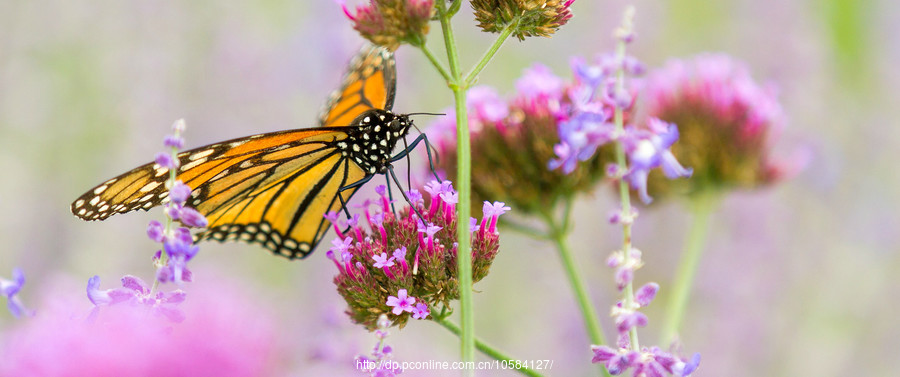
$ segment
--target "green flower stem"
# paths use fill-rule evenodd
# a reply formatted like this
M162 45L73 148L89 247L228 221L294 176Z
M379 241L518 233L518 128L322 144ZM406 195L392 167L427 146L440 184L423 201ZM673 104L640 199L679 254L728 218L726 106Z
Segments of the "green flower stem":
M507 219L499 218L498 226L513 230L523 235L538 240L545 241L551 239L551 235L547 232L528 225Z
M461 7L462 0L453 0L453 1L450 7L446 13L449 17L453 17L459 10Z
M496 360L502 361L505 360L516 360L493 347L480 340L476 339L475 344L476 348L484 354ZM458 336L461 334L461 329L455 324L445 319L435 319L434 321ZM514 370L521 374L534 377L542 377L543 375L531 369L523 368Z
M545 213L543 216L546 223L550 230L548 239L554 243L562 263L571 288L574 294L583 318L590 340L592 344L607 344L601 327L599 323L599 317L591 302L583 279L578 271L576 264L571 254L571 250L567 242L567 237L569 233L568 229L561 227L551 214Z
M472 271L471 234L469 230L469 221L471 209L471 162L470 139L466 103L466 88L462 81L458 53L451 23L452 14L448 13L446 7L446 2L438 1L438 13L450 68L451 79L449 81L450 87L454 94L457 125L457 187L459 198L457 207L459 220L457 228L458 246L457 258L460 299L461 331L461 362L474 362L475 345L474 326L474 312L472 298ZM466 370L463 375L474 376L474 370Z
M451 77L441 63L433 54L429 48L423 43L414 45L419 48L436 69L439 73L449 84L451 80Z
M561 226L553 217L551 213L543 213L542 215L549 229L549 236L547 240L553 241L563 266L571 288L579 307L591 343L596 345L607 344L602 328L599 323L599 317L589 297L584 280L578 271L577 266L571 254L570 248L567 242L569 231L570 214L572 200L567 200ZM601 366L600 369L603 376L610 377L606 368Z
M718 192L705 192L699 194L691 199L691 210L693 217L692 222L675 277L673 287L667 301L666 314L661 336L663 346L670 344L675 340L686 309L694 279L701 256L705 247L706 240L710 225L710 219L712 214L718 206L719 198Z
M630 195L628 183L623 179L619 179L619 193L622 209L622 219L633 218L633 212L630 201ZM627 265L631 263L632 235L631 221L623 221L623 238L622 242L623 264ZM623 172L628 172L625 151L622 142L618 141L615 145L615 152L618 171ZM634 300L633 283L629 282L623 290L623 308L634 308ZM622 27L617 33L627 34L631 32L634 7L630 6L626 9ZM624 118L622 108L616 107L614 114L615 134L620 135L624 134ZM624 68L620 66L616 72L616 92L621 93L625 92L624 83L625 77ZM636 326L628 330L631 349L639 352L640 348ZM625 61L626 43L620 39L616 48L616 61Z
M494 42L474 68L466 75L465 84L467 88L474 84L479 74L490 61L499 49L512 33L518 26L518 20L507 25L502 31L499 37Z

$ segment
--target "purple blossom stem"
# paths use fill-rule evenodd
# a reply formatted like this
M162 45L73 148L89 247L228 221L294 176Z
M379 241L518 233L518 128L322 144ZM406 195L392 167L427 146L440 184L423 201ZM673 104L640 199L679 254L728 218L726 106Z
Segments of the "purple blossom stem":
M178 119L173 125L174 138L180 138L182 133L186 126L184 119ZM173 220L170 216L166 216L164 227L164 233L166 236L173 234ZM158 269L167 265L168 259L168 252L162 252L156 262ZM168 187L174 186L177 179L177 169L169 169L169 178L167 183ZM169 146L171 159L174 161L178 161L178 145L173 144ZM150 291L151 295L156 292L160 282L159 279L155 279ZM171 207L175 205L171 201L167 206ZM165 243L163 245L163 251L167 251Z
M629 183L624 179L619 179L619 193L623 218L629 218L633 215L630 200ZM622 249L624 256L623 264L628 265L631 259L632 244L631 240L632 232L632 222L621 222L623 231ZM629 171L626 159L625 147L620 139L615 141L615 148L616 164L619 171ZM632 22L634 14L634 7L629 7L625 12L622 26L616 30L617 36L630 34L632 30ZM616 105L614 113L614 129L616 134L624 134L624 113L622 107ZM619 64L616 70L615 93L625 93L625 73L623 65ZM623 291L623 299L624 307L628 308L633 307L634 300L633 283L629 281ZM639 351L640 347L636 326L628 330L631 350ZM616 48L616 61L624 61L626 56L626 42L619 38Z
M671 292L666 303L666 313L661 333L662 345L669 345L675 340L686 309L694 279L705 244L710 225L710 217L718 206L719 200L719 194L713 191L699 193L691 198L692 221L675 277Z

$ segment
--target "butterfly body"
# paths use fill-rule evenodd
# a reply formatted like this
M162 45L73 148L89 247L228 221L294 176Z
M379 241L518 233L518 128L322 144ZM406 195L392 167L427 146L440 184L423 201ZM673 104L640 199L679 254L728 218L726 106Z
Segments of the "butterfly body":
M259 244L276 254L293 259L308 256L324 236L329 224L323 215L330 211L338 211L363 183L376 174L384 174L390 163L398 157L392 154L397 142L406 136L412 124L407 115L391 113L395 84L394 57L385 49L370 47L362 50L351 62L340 89L333 94L319 120L320 127L274 132L229 140L179 153L176 177L193 190L186 204L204 215L209 222L207 230L196 235L196 240L239 241ZM167 202L168 190L165 183L169 175L168 169L154 163L148 163L98 185L75 200L71 206L72 213L83 220L103 220L115 214L150 208ZM399 154L408 153L409 147Z
M358 126L350 128L347 132L348 136L346 140L338 141L337 145L342 154L349 157L369 175L385 173L388 163L392 156L392 152L398 141L406 136L412 123L406 114L394 114L386 110L373 109L365 112L353 122Z

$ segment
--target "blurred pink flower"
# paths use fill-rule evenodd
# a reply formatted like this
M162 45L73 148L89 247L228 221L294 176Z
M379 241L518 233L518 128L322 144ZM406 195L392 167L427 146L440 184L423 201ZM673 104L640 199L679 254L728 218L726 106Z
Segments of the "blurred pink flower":
M95 317L71 315L72 306L57 305L61 308L44 310L32 320L5 333L0 348L0 376L199 376L204 375L227 376L254 376L271 374L274 370L278 350L270 312L232 283L220 283L216 285L207 284L191 286L191 297L181 305L186 317L184 322L175 324L159 316L150 315L144 305L119 305L106 307Z

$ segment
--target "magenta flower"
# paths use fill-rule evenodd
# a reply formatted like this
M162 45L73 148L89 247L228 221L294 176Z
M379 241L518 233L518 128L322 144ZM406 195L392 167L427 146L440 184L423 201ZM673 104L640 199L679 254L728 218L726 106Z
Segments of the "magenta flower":
M390 307L393 307L392 311L395 315L399 315L404 312L413 312L416 310L414 306L416 302L416 298L407 296L407 289L399 289L397 296L389 296L387 300L386 305Z
M428 308L427 304L423 303L418 303L412 312L412 317L415 319L424 319L430 314L430 310Z
M369 199L363 208L365 221L360 221L357 213L349 223L349 229L339 233L327 255L339 270L334 282L349 308L347 312L354 321L374 330L378 316L391 311L397 318L391 317L393 324L402 325L411 318L425 318L427 313L413 310L418 302L433 308L458 298L457 266L456 209L458 195L449 181L433 181L424 186L425 198L417 191L411 190L415 209L405 206L394 213L385 188L377 188L378 199ZM472 235L473 268L473 280L477 282L486 276L499 248L499 231L477 232ZM495 224L498 216L510 208L500 203L493 204L483 221L486 225ZM396 291L398 296L389 296Z
M385 268L390 267L394 265L394 257L388 258L387 253L380 253L382 254L373 256L375 263L372 265L377 268Z

